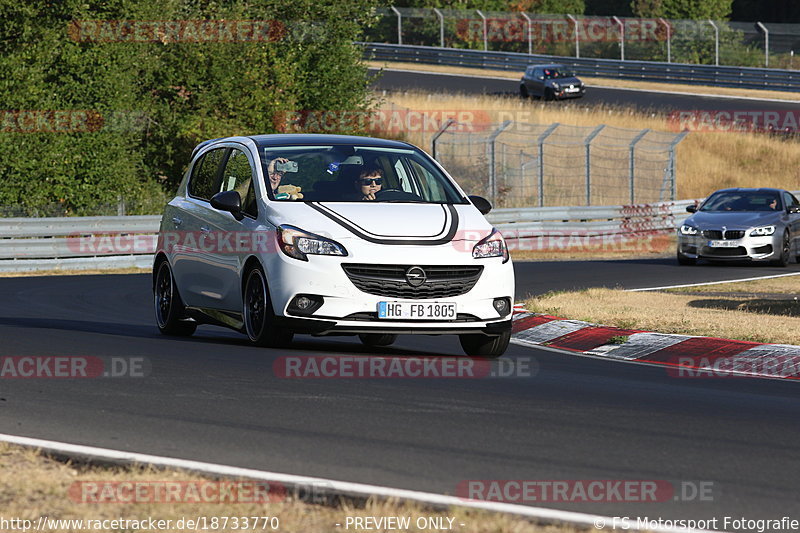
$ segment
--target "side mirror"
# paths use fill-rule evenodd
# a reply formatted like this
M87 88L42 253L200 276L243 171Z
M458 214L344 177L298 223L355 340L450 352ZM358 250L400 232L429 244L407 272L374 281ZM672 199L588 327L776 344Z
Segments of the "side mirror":
M690 213L695 213L697 210L697 206L695 205L690 205L686 207L686 211Z
M545 79L544 76L538 76L537 79L539 80L543 80Z
M787 212L793 214L795 214L800 213L800 205L792 205L788 207Z
M244 217L241 212L241 199L240 194L236 191L224 191L216 194L211 198L211 206L216 209L222 211L230 212L236 220L240 220Z
M491 203L483 197L475 195L470 195L468 198L475 207L484 215L488 214L491 211L492 207Z

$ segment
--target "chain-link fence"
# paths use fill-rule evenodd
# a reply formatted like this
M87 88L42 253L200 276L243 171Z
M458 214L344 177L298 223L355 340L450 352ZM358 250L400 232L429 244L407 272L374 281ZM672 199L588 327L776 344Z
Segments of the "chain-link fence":
M676 200L675 148L685 135L645 130L624 129L605 125L584 127L559 124L531 124L508 121L477 131L458 128L456 122L448 122L431 141L432 154L469 193L484 196L498 207L570 206L585 205L619 205Z
M800 24L761 23L702 20L669 20L661 18L598 17L470 10L415 8L378 8L378 23L366 31L365 40L375 42L488 50L578 57L757 67L795 68L794 51L800 49Z

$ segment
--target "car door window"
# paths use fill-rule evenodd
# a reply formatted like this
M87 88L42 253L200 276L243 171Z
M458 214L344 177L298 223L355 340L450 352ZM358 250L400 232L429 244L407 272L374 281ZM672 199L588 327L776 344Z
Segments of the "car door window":
M227 149L223 148L219 148L210 151L205 154L195 163L189 183L188 188L188 193L192 197L207 201L219 190L218 179L220 165Z
M237 191L242 199L242 212L254 218L257 217L257 206L254 188L253 177L253 171L246 154L242 151L237 149L233 149L229 157L222 175L220 192L225 191Z
M796 206L800 205L795 197L791 194L787 192L783 192L783 198L785 206L788 210L789 207Z

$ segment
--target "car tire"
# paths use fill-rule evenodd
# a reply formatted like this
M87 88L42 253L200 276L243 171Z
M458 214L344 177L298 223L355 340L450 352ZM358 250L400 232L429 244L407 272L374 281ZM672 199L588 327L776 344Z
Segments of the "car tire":
M520 97L524 99L526 99L530 98L530 95L526 86L522 84L521 83L519 93L520 91Z
M369 333L365 334L363 333L358 335L361 342L365 345L371 347L382 347L389 346L397 340L398 335L394 334L381 334Z
M555 100L555 94L552 88L545 88L544 93L544 100L546 101L550 101Z
M155 274L153 287L154 297L154 307L158 329L163 335L178 336L190 336L196 331L197 323L193 321L185 320L185 308L176 286L169 262L165 258L154 267Z
M783 235L782 244L781 254L780 258L771 262L771 266L783 267L787 267L790 261L791 243L789 234L786 230Z
M474 357L481 357L493 359L502 356L505 352L509 344L511 335L510 330L495 336L481 334L463 334L459 335L460 344L466 355Z
M684 266L696 265L698 259L688 257L677 251L677 256L676 256L678 264Z
M243 293L243 319L245 332L252 343L257 346L266 347L280 347L288 345L293 337L293 332L279 327L276 323L265 275L261 267L257 266L249 270L246 275Z

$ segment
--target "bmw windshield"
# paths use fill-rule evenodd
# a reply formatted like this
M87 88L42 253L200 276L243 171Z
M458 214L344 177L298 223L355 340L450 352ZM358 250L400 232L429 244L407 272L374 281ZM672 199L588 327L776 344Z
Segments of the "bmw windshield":
M729 191L715 193L703 204L699 211L706 212L741 212L778 211L782 209L781 201L778 193L767 191L753 192Z
M418 150L348 145L329 145L325 146L267 146L260 149L261 162L270 200L291 201L355 202L359 201L463 204L468 202L445 175L423 154Z

